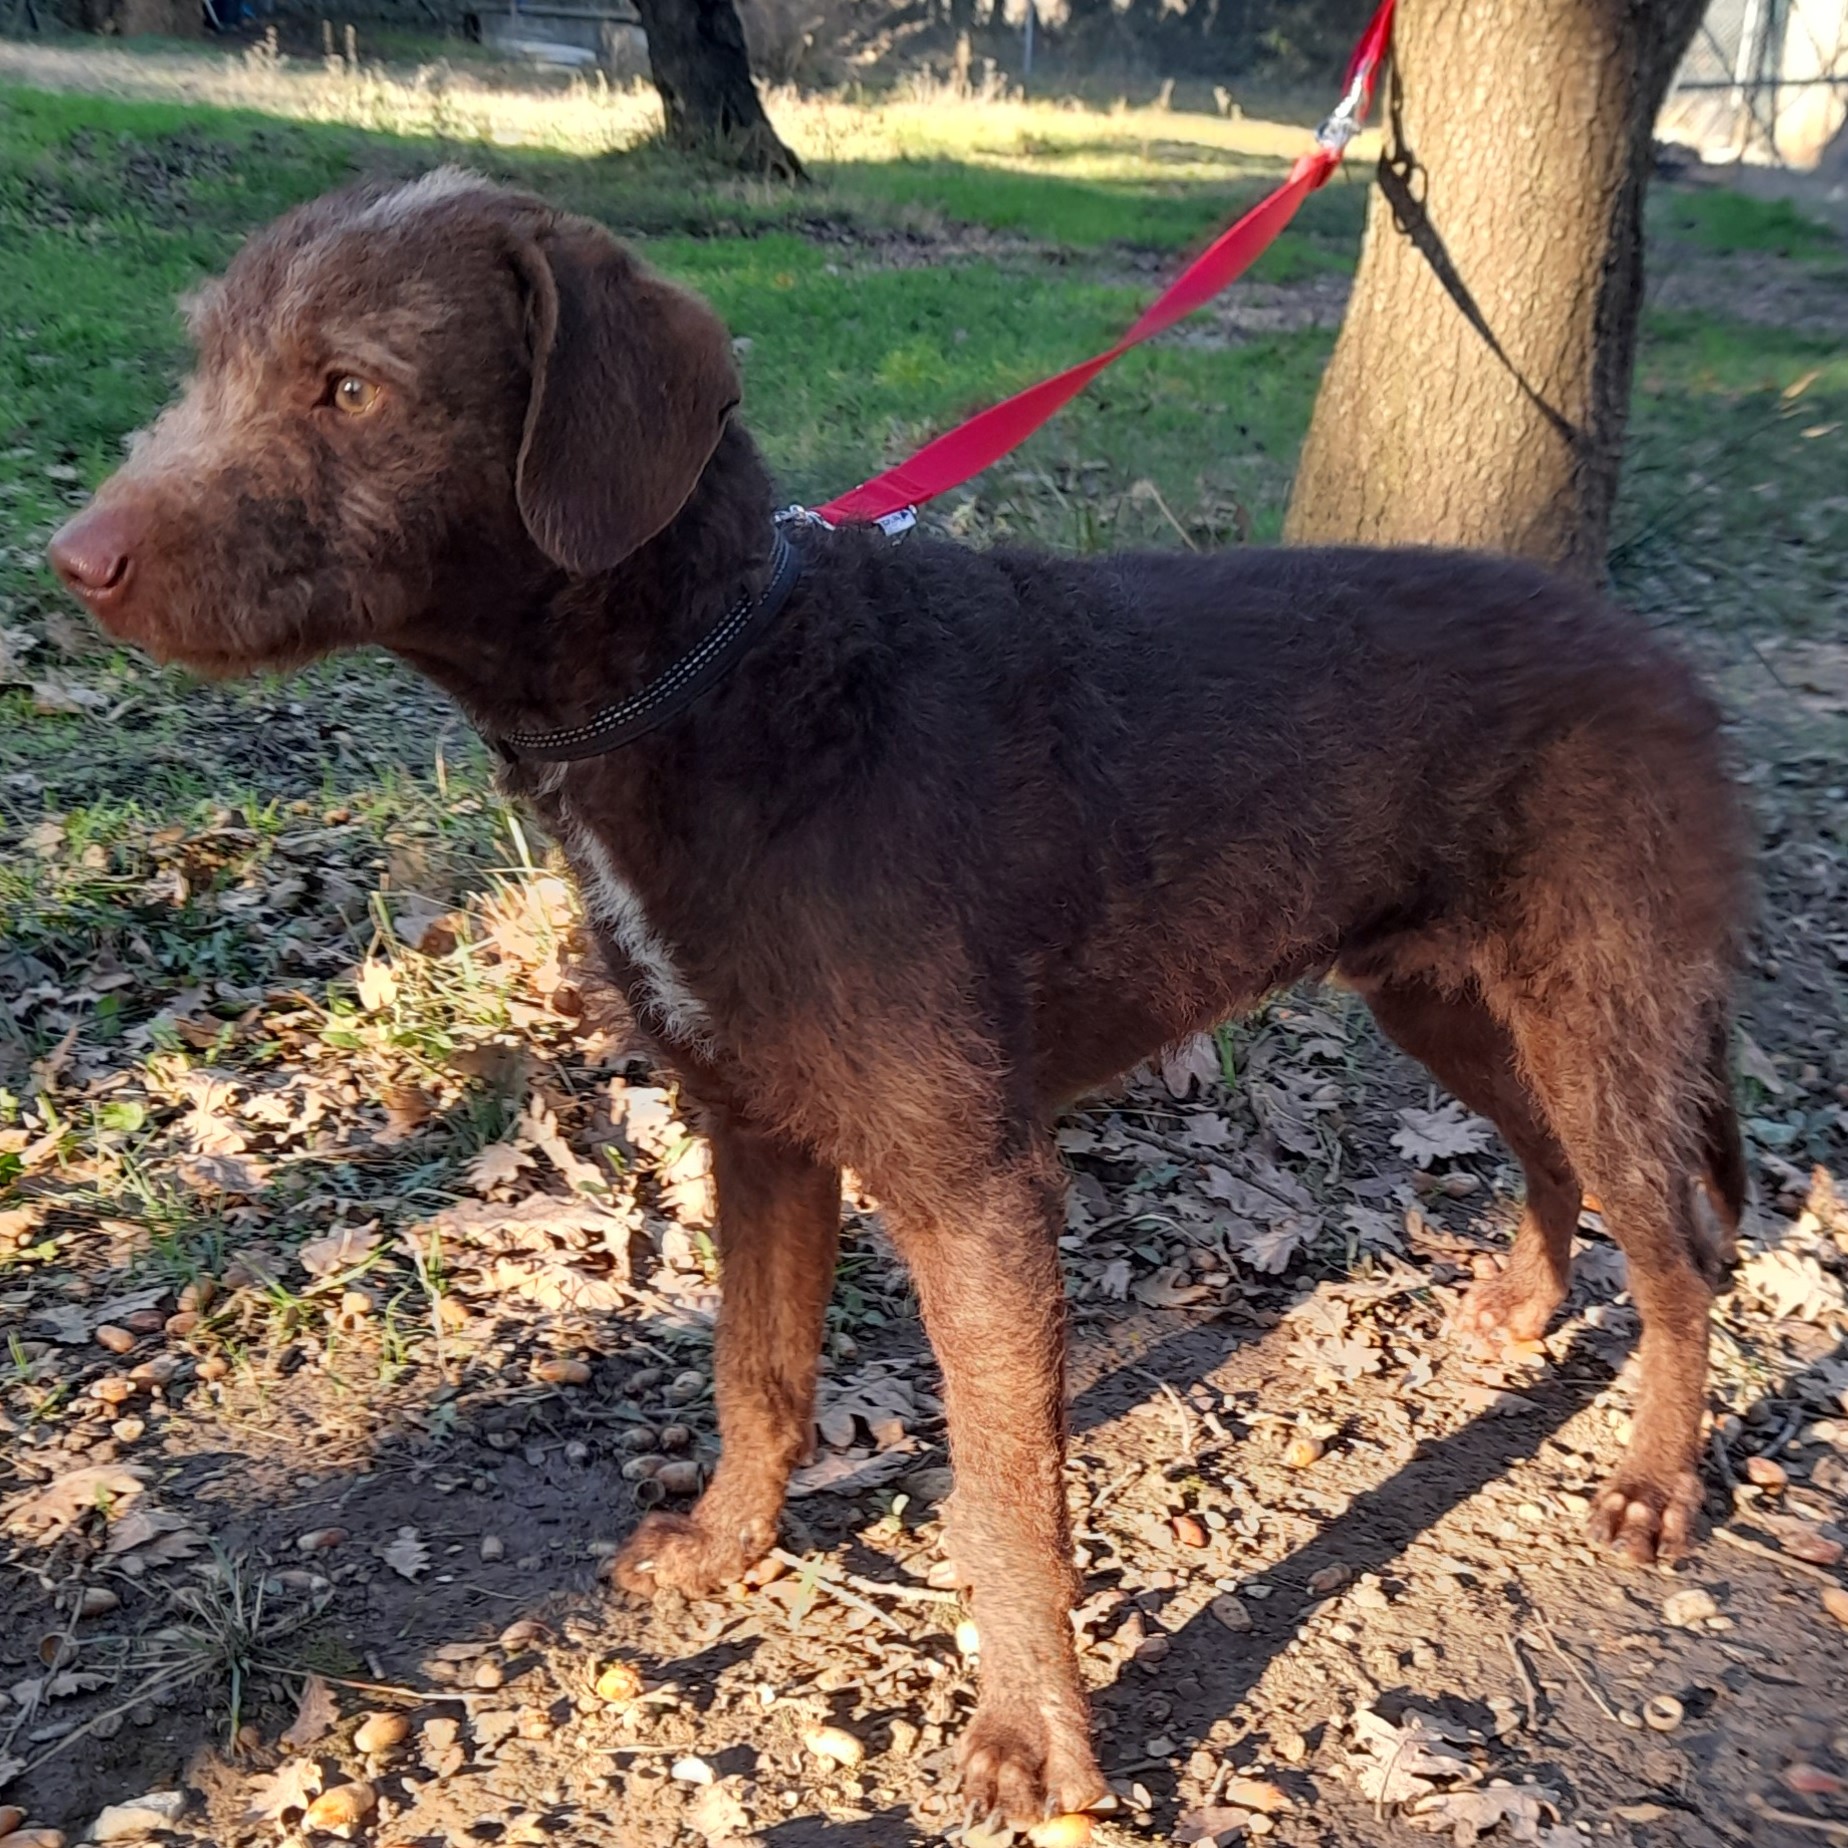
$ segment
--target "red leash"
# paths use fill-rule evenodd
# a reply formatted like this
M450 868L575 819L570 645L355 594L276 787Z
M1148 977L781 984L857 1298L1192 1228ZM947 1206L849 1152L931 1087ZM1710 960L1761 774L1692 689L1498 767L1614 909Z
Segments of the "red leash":
M828 522L871 521L916 507L965 482L1009 453L1125 352L1169 328L1212 298L1248 269L1291 220L1304 198L1327 181L1365 118L1388 44L1395 0L1381 0L1350 61L1343 101L1317 132L1316 145L1297 160L1286 181L1227 230L1171 283L1113 347L982 411L926 445L909 458L818 509Z

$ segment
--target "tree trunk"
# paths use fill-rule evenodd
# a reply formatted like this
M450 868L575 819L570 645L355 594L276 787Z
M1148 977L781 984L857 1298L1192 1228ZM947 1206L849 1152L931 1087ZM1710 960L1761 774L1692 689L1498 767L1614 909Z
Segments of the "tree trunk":
M1652 161L1652 124L1675 67L1700 18L1705 0L1531 0L1517 8L1463 0L1403 0L1395 24L1384 147L1351 304L1318 397L1285 527L1291 541L1454 544L1513 552L1601 578L1619 469L1642 288L1642 201Z
M669 143L689 151L713 154L746 172L793 181L807 179L799 159L780 140L764 112L751 75L745 41L734 0L636 0L649 50L651 73L662 100Z

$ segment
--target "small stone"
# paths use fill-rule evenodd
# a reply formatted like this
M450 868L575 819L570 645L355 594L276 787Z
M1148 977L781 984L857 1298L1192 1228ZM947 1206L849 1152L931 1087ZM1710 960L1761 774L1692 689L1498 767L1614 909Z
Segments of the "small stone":
M324 1792L310 1804L303 1818L303 1829L310 1833L324 1833L348 1840L354 1839L376 1807L376 1794L369 1784L355 1782L336 1786Z
M1091 1817L1082 1813L1069 1813L1055 1816L1032 1826L1028 1831L1028 1839L1033 1848L1086 1848L1091 1841L1094 1825Z
M1207 1547L1211 1541L1208 1531L1198 1519L1191 1514L1181 1513L1172 1517L1171 1524L1176 1541L1182 1546L1198 1549Z
M1309 1746L1302 1734L1292 1728L1286 1727L1272 1734L1272 1749L1276 1757L1287 1764L1301 1764L1307 1755Z
M1309 1468L1323 1457L1325 1449L1322 1441L1305 1433L1298 1433L1290 1439L1284 1451L1283 1460L1287 1467L1300 1470Z
M1253 1620L1245 1603L1235 1595L1227 1593L1214 1598L1209 1606L1212 1616L1227 1629L1236 1633L1246 1632L1252 1628Z
M643 1680L639 1671L627 1662L613 1662L604 1668L595 1681L595 1691L599 1698L607 1702L620 1703L634 1700L642 1692Z
M1843 1543L1830 1538L1814 1528L1799 1526L1780 1533L1780 1540L1783 1550L1794 1557L1819 1566L1832 1567L1841 1562L1845 1549Z
M1705 1622L1719 1614L1717 1603L1710 1593L1700 1588L1689 1588L1675 1593L1668 1597L1663 1606L1664 1619L1670 1627L1686 1629Z
M98 1844L143 1839L151 1833L167 1829L184 1811L187 1800L184 1791L152 1791L140 1797L102 1809L90 1826L87 1839Z
M1771 1493L1781 1492L1788 1486L1788 1472L1770 1456L1754 1455L1745 1459L1744 1470L1748 1480Z
M1336 1562L1316 1572L1308 1582L1309 1591L1317 1597L1325 1597L1342 1588L1352 1576L1351 1569L1347 1565Z
M852 1734L837 1726L817 1726L806 1731L803 1736L803 1743L811 1754L844 1769L854 1769L863 1762L865 1755L864 1744Z
M1812 1764L1806 1763L1793 1763L1784 1770L1782 1777L1787 1787L1801 1794L1815 1796L1837 1796L1848 1793L1848 1781Z
M408 1738L411 1730L409 1718L398 1712L375 1712L367 1716L355 1731L353 1742L356 1749L367 1756L381 1755L394 1749Z
M693 1460L677 1460L664 1463L655 1473L653 1479L665 1493L672 1495L696 1495L701 1487L702 1470L700 1464Z

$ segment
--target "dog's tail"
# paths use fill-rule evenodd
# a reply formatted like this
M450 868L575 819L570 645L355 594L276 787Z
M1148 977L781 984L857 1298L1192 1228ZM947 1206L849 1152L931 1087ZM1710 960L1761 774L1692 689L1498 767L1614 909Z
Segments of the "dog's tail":
M1718 1015L1710 1026L1704 1071L1700 1080L1699 1152L1702 1165L1695 1217L1702 1268L1716 1285L1721 1284L1737 1260L1737 1239L1745 1208L1748 1189L1747 1160L1734 1097L1730 1056L1730 1019Z

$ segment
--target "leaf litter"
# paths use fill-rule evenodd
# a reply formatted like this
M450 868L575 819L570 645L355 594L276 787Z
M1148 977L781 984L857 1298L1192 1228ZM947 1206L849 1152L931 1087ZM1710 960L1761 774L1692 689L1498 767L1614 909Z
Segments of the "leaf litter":
M46 1045L45 1088L0 1132L0 1300L23 1332L5 1393L11 1453L0 1527L16 1564L8 1634L50 1637L56 1666L15 1676L0 1707L0 1757L33 1789L68 1762L91 1727L131 1743L195 1712L195 1737L221 1754L175 1831L237 1848L298 1829L327 1790L375 1787L380 1840L465 1834L479 1817L518 1840L527 1814L560 1817L585 1841L747 1840L804 1815L938 1831L947 1758L969 1710L978 1640L959 1639L943 1497L951 1484L935 1372L876 1208L852 1189L811 1454L798 1473L785 1544L744 1592L638 1613L595 1588L615 1540L645 1507L681 1509L717 1455L710 1383L716 1263L709 1167L671 1085L635 1055L566 888L543 870L374 938L365 830L286 830L273 850L235 819L149 849L135 873L151 890L140 917L210 906L253 936L301 918L286 973L140 994L95 965L5 975ZM1081 1657L1118 1806L1097 1837L1386 1841L1394 1830L1554 1845L1626 1807L1661 1774L1530 1636L1533 1607L1616 1713L1671 1694L1694 1716L1652 1751L1717 1724L1744 1745L1677 1774L1721 1814L1780 1786L1773 1756L1796 1711L1825 1714L1827 1649L1780 1613L1787 1582L1815 1609L1815 1580L1779 1578L1843 1532L1848 1364L1839 1354L1847 1227L1829 1173L1845 1149L1828 1046L1789 1052L1794 1028L1754 1021L1752 1155L1764 1197L1731 1292L1721 1300L1715 1440L1738 1482L1731 1525L1792 1565L1725 1553L1728 1590L1711 1615L1639 1618L1608 1571L1579 1550L1583 1505L1617 1452L1629 1389L1597 1369L1621 1362L1633 1332L1620 1253L1593 1237L1581 1251L1575 1294L1547 1346L1604 1382L1533 1445L1550 1386L1523 1357L1462 1361L1445 1342L1475 1256L1495 1249L1519 1207L1501 1146L1381 1049L1351 996L1285 996L1061 1125L1074 1180L1065 1241L1079 1403L1095 1380L1120 1396L1073 1443L1074 1538L1083 1579ZM1521 1725L1528 1658L1576 1742L1568 1773ZM245 1736L202 1727L226 1672L159 1679L204 1658L236 1666ZM412 1730L375 1765L350 1728L366 1708L397 1700ZM94 1038L77 989L135 999L122 1035ZM1422 1488L1432 1455L1498 1459L1446 1496ZM828 1725L864 1742L854 1766L818 1759L803 1740ZM163 1356L175 1371L107 1401L93 1391ZM1382 1548L1367 1525L1368 1497L1409 1496ZM120 1613L72 1621L81 1594L106 1588ZM1829 1733L1816 1736L1819 1779L1848 1774ZM148 1758L114 1793L130 1797L165 1774ZM1266 1809L1260 1788L1286 1790L1294 1807Z

